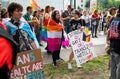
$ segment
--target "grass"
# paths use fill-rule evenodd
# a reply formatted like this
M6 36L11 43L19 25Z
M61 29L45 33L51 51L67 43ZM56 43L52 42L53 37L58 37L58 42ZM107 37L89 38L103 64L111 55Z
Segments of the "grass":
M53 64L48 64L44 65L44 69L43 69L44 71L45 79L73 79L77 79L78 76L78 79L88 79L86 78L84 77L86 76L90 76L92 77L91 79L94 79L93 76L94 74L94 76L98 76L99 74L99 79L105 79L108 74L108 64L107 66L109 58L107 55L103 55L105 56L101 56L93 59L83 64L82 63L82 68L78 69L76 65L76 63L74 60L72 64L73 65L73 69L72 70L68 70L67 67L67 62L64 62L59 65L59 67L55 68L51 65ZM72 76L69 78L68 77L68 76ZM90 77L88 78L89 79L91 78ZM95 79L96 79L98 78L95 78ZM64 77L66 78L63 78Z

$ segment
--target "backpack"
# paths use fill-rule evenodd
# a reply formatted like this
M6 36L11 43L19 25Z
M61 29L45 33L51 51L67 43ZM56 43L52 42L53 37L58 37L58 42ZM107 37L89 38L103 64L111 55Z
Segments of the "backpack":
M119 33L117 32L119 32L118 28L120 21L120 20L113 19L110 25L110 30L109 39L118 39L119 37Z

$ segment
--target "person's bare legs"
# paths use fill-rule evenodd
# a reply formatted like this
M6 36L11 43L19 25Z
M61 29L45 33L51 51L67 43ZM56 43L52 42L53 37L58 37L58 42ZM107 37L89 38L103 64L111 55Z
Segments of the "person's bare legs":
M74 55L73 51L72 51L69 57L68 65L68 69L72 69L72 61L74 57ZM77 66L78 68L82 67L79 63Z
M70 54L68 64L68 69L72 69L72 64L71 64L74 57L74 55L73 50Z
M69 63L71 63L74 57L74 55L73 51L72 51L69 57Z

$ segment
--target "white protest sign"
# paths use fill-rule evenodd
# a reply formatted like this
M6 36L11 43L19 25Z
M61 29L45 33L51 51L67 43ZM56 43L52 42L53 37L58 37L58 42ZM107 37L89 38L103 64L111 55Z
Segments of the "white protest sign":
M93 43L91 42L86 42L82 40L83 38L83 31L77 30L71 32L68 34L69 40L70 38L70 43L72 47L74 54L77 64L78 67L79 65L84 63L89 60L95 57L96 57L95 51L93 45Z

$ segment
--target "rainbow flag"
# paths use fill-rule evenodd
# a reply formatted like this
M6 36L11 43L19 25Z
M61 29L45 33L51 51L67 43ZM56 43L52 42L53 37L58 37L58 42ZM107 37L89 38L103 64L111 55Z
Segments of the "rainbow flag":
M83 41L88 42L90 41L91 35L91 31L87 29L85 29L83 35Z
M48 40L47 44L48 42L48 50L52 52L59 50L60 50L60 48L62 41L62 35L63 25L57 23L53 20L50 18L47 26L47 30Z
M30 6L31 6L33 10L37 9L41 9L40 8L37 3L36 0L30 0Z
M49 18L45 20L43 24L42 30L41 31L41 35L40 39L46 42L48 38L47 33L47 27Z

